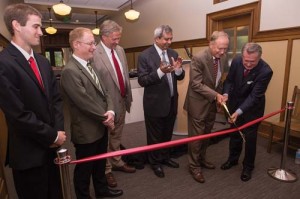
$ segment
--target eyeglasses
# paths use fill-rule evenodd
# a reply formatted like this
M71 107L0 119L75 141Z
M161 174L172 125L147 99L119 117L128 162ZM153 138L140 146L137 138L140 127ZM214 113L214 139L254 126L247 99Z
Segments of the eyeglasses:
M90 46L94 45L95 47L97 44L98 43L94 41L92 42L85 42L79 41L77 42L82 43Z

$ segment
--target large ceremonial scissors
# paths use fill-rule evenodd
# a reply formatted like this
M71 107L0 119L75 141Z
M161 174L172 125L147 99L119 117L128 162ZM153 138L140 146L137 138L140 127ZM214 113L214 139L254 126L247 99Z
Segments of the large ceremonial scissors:
M240 136L242 137L244 144L246 141L244 135L238 127L235 122L232 121L230 112L229 111L226 104L224 103L222 103L222 105L224 108L226 112L232 123L235 127L236 129L237 127L239 134L240 132Z

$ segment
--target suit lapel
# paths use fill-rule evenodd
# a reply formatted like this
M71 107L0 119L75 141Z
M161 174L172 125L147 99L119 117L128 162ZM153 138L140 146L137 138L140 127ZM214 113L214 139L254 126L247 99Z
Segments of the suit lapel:
M87 70L74 58L72 56L71 59L73 62L83 74L84 75L87 77L94 86L95 87L102 93L102 92L98 86L95 81ZM97 76L99 80L99 76L97 74ZM100 83L101 85L101 82Z
M11 44L9 44L7 48L11 55L14 56L17 63L28 75L35 83L39 88L42 93L44 93L44 92L40 86L40 85L28 61L29 60L26 60L22 53L14 46ZM35 56L36 60L38 56ZM37 64L39 64L38 62ZM42 77L43 79L43 76Z
M115 74L114 67L111 63L109 58L104 49L102 46L103 45L98 45L100 49L99 50L100 56L102 60L101 60L103 63L104 67L106 67L106 68L109 72L109 73L117 87L118 87L120 90L119 85L117 78Z

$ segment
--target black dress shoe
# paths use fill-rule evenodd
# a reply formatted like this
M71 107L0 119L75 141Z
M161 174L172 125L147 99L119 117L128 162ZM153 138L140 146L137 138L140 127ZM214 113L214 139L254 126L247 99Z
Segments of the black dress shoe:
M241 180L245 182L250 180L251 178L251 170L247 169L244 169L242 172L241 176Z
M109 197L113 198L114 197L118 197L122 195L123 195L123 191L122 190L110 189L109 188L104 192L100 192L97 196L96 194L96 198L102 198Z
M169 167L174 168L179 168L179 164L176 162L170 159L168 160L164 161L161 163Z
M153 168L154 174L159 177L162 178L165 176L164 172L162 168L163 167L158 166L160 167Z
M223 165L222 163L221 169L223 170L227 170L234 166L238 164L239 163L235 162L226 161Z

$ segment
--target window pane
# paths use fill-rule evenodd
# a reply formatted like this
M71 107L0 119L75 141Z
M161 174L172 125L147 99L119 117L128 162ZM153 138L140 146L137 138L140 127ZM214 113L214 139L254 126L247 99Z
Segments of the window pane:
M55 61L55 66L62 67L63 65L63 56L61 51L54 51Z
M240 53L243 45L248 42L248 37L249 27L247 26L239 26L241 27L237 27L237 46L236 53Z
M48 51L45 52L45 56L49 61L50 63L51 61L50 56L50 52Z

